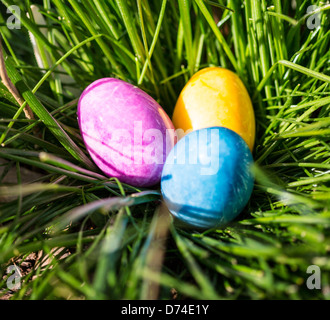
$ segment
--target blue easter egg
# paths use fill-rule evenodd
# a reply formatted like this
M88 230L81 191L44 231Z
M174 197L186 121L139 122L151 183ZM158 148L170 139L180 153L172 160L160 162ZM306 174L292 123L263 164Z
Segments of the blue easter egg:
M242 138L232 130L222 127L214 127L194 131L182 138L172 150L167 158L162 172L161 185L162 196L170 212L177 218L186 224L192 227L206 229L221 227L236 218L241 212L249 200L253 189L254 179L251 169L253 158L248 146Z

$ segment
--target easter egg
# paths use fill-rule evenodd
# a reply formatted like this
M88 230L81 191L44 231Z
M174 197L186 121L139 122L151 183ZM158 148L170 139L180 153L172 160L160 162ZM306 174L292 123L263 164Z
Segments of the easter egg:
M174 110L172 121L176 129L181 129L185 132L214 126L220 126L228 128L234 131L240 135L248 145L252 152L255 140L255 118L252 103L246 88L243 83L237 75L231 71L224 68L216 67L212 67L203 69L195 74L189 81L181 92Z
M167 155L175 143L175 130L169 117L159 104L145 92L133 85L118 79L110 78L105 78L96 81L86 88L79 99L78 108L78 120L82 136L88 152L95 163L107 176L117 178L122 182L138 187L152 186L160 182L162 169Z
M252 154L244 140L236 133L229 129L222 127L213 127L194 131L186 135L177 143L168 156L163 169L161 181L161 191L165 204L174 217L188 226L196 228L209 229L223 226L237 217L245 207L250 198L253 189L254 179L251 169L253 162Z

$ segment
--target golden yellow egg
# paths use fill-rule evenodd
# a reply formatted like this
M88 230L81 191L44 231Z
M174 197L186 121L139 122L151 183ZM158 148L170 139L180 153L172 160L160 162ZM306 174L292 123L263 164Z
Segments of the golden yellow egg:
M182 91L176 105L173 116L173 123L176 129L181 129L185 132L189 130L196 130L216 126L225 127L232 130L240 135L245 141L252 152L255 141L255 117L252 103L248 92L243 83L237 75L228 69L217 67L209 67L198 72L191 78Z

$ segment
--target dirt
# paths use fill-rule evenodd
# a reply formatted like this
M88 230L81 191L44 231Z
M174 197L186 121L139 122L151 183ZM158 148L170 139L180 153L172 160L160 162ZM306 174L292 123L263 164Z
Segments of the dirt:
M24 184L30 183L42 177L42 175L41 174L30 170L20 165L21 183ZM5 176L0 182L0 186L5 186L16 185L18 184L17 173L15 164L14 164ZM5 160L0 158L0 177L1 177L9 163ZM0 203L12 201L13 199L12 197L0 196Z
M38 253L32 253L23 260L21 259L17 259L13 261L8 262L8 265L16 265L19 269L23 278L30 273L33 269L37 263L38 259ZM9 186L18 184L17 173L15 163L5 175L0 183L0 186ZM21 183L24 184L30 183L42 177L42 175L38 173L32 171L26 168L21 166L20 169L21 179ZM8 300L14 295L15 291L9 291L6 289L0 289L0 300ZM9 163L5 160L0 158L0 177L2 176L6 169ZM15 200L15 197L1 196L0 194L0 203L9 202ZM6 273L3 277L3 279L7 279L8 275Z

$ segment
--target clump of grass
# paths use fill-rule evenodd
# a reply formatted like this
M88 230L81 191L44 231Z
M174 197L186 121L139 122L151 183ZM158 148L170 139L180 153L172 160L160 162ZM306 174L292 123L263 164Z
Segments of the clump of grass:
M1 270L0 295L11 295L11 299L170 299L174 291L179 298L214 299L329 299L330 273L330 211L330 172L329 28L329 2L296 0L294 9L289 1L222 0L216 1L119 0L111 1L46 0L37 2L47 24L41 25L34 21L30 1L2 0L1 27L6 67L9 77L25 101L20 106L3 84L0 88L0 133L2 166L0 194L2 201L0 205L0 260ZM193 73L206 66L223 66L238 73L246 85L253 100L257 122L257 141L254 153L255 161L256 184L251 200L241 216L227 227L202 233L185 230L175 225L161 206L159 190L140 190L103 176L90 161L79 133L76 117L77 98L84 88L97 78L114 76L135 84L157 99L170 116L180 91ZM20 268L31 254L35 254L33 267L23 274L21 289L12 293L6 286L6 268L14 263ZM307 267L316 264L321 270L322 290L309 290L306 285ZM5 8L14 5L20 6L21 30L9 30L6 25L7 16ZM29 32L35 37L41 56L38 64L30 41ZM37 173L35 180L23 185L22 170ZM27 103L35 117L27 120L23 112ZM14 172L17 178L15 184L8 184L8 175ZM307 7L313 4L320 8L307 15ZM66 80L68 76L73 80L69 85Z

